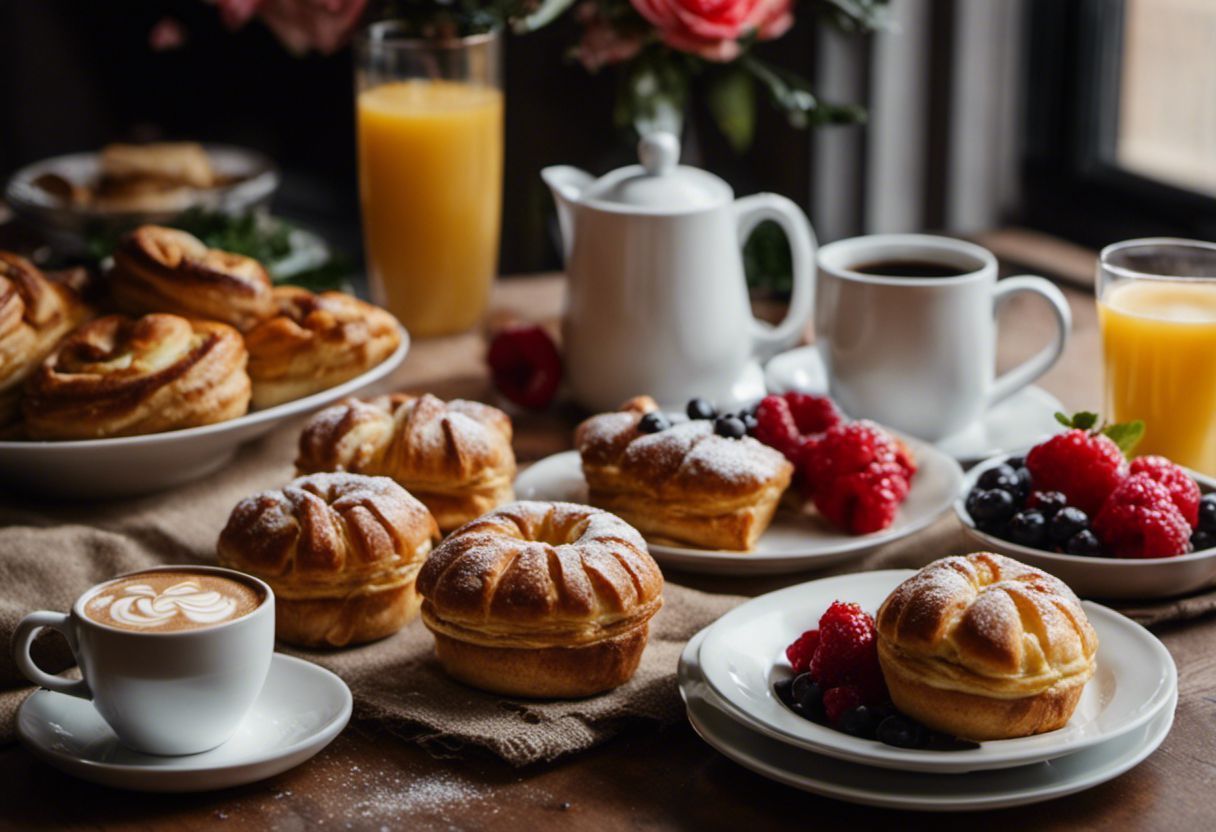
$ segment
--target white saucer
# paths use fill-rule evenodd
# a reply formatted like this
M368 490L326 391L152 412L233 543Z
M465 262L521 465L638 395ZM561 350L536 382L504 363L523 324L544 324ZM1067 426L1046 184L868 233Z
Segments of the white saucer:
M1054 420L1054 414L1065 409L1056 398L1039 387L1031 385L1026 387L992 408L978 421L969 427L936 443L936 447L967 466L997 454L1033 445L1047 435L1058 432L1063 428ZM765 367L766 384L771 393L795 391L827 396L828 388L826 373L817 349L813 346L805 346L775 356Z
M887 770L844 762L771 739L734 720L702 678L698 659L706 630L691 638L682 655L679 666L680 688L692 727L708 744L733 761L771 780L822 796L865 805L919 811L962 811L1004 808L1035 803L1079 792L1117 777L1143 761L1164 741L1172 725L1177 699L1176 692L1156 718L1120 738L1059 759L1007 769L951 775Z
M122 746L88 700L39 689L22 703L17 720L17 736L35 755L68 774L108 786L150 792L189 792L214 790L259 781L295 767L323 749L346 725L352 712L352 695L344 682L333 673L301 659L275 653L263 692L232 739L215 749L196 755L169 757L139 753Z
M954 510L966 534L987 550L1003 553L1044 570L1062 579L1080 596L1115 599L1146 599L1175 597L1199 591L1216 583L1216 547L1169 558L1135 559L1070 555L1040 550L995 537L977 529L965 506L966 496L986 470L1002 463L1007 455L999 455L976 466L968 472L954 505ZM1188 470L1205 494L1216 490L1216 479Z
M403 326L399 347L380 364L352 379L318 393L215 424L153 434L86 440L50 441L0 441L0 482L20 484L23 493L87 499L107 499L155 492L204 477L227 464L241 444L263 435L293 416L309 413L359 391L388 375L403 362L411 341Z
M964 476L955 461L923 442L906 438L920 467L913 479L909 495L891 527L869 535L853 536L835 530L817 517L798 515L781 508L751 553L700 549L649 542L649 551L662 566L703 573L732 575L779 574L818 569L859 557L876 548L914 533L928 526L950 506ZM560 500L585 503L589 495L577 451L569 451L550 456L530 466L517 477L515 489L518 499Z
M1121 738L1153 720L1177 693L1177 671L1168 650L1146 630L1113 610L1085 601L1085 611L1099 638L1098 670L1085 688L1075 713L1065 728L1031 737L985 742L975 749L947 752L896 748L876 741L857 738L804 719L787 708L774 694L773 683L791 674L783 650L805 630L814 628L821 613L836 599L856 602L873 615L885 597L914 571L886 570L820 579L760 596L730 611L707 629L699 657L703 677L718 697L731 707L732 715L755 730L786 743L851 762L905 771L954 773L1015 767L1057 758Z

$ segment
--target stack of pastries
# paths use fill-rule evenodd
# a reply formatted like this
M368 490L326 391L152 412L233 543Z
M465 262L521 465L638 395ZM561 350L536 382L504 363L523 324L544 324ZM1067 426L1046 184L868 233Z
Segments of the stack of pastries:
M71 287L50 281L26 260L0 251L0 435L43 440L90 439L160 432L216 423L330 388L380 364L401 345L400 327L390 313L338 291L315 294L297 287L275 287L263 266L249 257L210 248L186 231L143 225L124 237L114 253L114 264L107 277L108 303L116 313L85 323L92 313Z

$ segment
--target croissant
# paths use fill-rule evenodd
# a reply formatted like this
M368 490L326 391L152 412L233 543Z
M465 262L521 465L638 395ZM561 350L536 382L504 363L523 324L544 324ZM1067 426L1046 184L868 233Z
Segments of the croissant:
M203 242L185 231L145 224L123 237L114 254L114 266L109 275L111 290L116 303L123 309L134 314L167 313L228 323L243 332L276 313L270 277L262 266L252 258L207 247Z
M301 433L296 464L300 472L340 470L391 477L428 506L442 530L449 531L512 499L516 466L512 445L512 425L508 416L498 409L476 402L461 400L443 401L431 395L394 394L369 400L349 399L314 415Z
M789 484L794 469L781 453L750 437L728 438L714 434L713 422L693 419L650 434L638 429L644 414L658 409L650 397L640 397L625 404L621 411L593 416L578 426L575 439L592 504L613 511L645 533L704 548L749 551L770 523L781 496Z
M113 314L85 324L66 337L29 378L23 403L26 432L34 439L86 439L152 433L209 424L241 416L247 411L251 386L245 370L247 356L239 332L223 323L185 319L174 315L154 314L135 319Z
M333 386L361 374L382 362L398 348L401 338L400 329L394 317L382 309L340 292L313 293L299 287L283 286L272 290L277 315L257 325L245 335L250 357L249 371L253 382L254 407L264 408L302 397Z
M296 479L281 489L257 494L238 502L219 538L217 552L221 564L259 576L273 588L276 599L276 633L281 640L303 646L343 646L379 639L398 630L417 613L420 600L415 591L415 578L438 536L437 526L425 507L390 479L346 474L317 474Z
M21 385L64 335L88 317L89 309L70 287L50 281L28 260L12 253L0 251L0 433L10 433L18 419Z
M637 531L613 514L579 504L524 501L503 506L455 531L431 554L418 577L418 592L423 596L422 619L435 638L437 656L446 671L461 682L498 693L538 697L591 695L620 685L632 677L647 642L650 620L662 605L663 577Z

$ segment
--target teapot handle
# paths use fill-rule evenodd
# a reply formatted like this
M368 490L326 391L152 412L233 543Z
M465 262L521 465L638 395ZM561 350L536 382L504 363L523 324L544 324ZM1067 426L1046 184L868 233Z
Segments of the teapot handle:
M744 243L757 225L764 220L772 220L781 225L786 235L792 254L793 287L789 308L785 318L775 327L753 318L752 336L754 356L763 360L793 346L801 336L812 314L816 242L813 230L804 213L794 202L778 194L762 193L737 199L734 204L740 245Z

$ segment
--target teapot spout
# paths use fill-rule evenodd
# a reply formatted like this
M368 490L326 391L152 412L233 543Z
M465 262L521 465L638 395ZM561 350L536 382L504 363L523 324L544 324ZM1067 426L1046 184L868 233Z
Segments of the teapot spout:
M583 191L593 180L592 176L585 171L571 166L559 165L544 168L541 172L541 176L552 192L557 209L559 227L562 239L562 251L563 259L568 259L571 251L575 232L574 225L573 207L580 199Z

